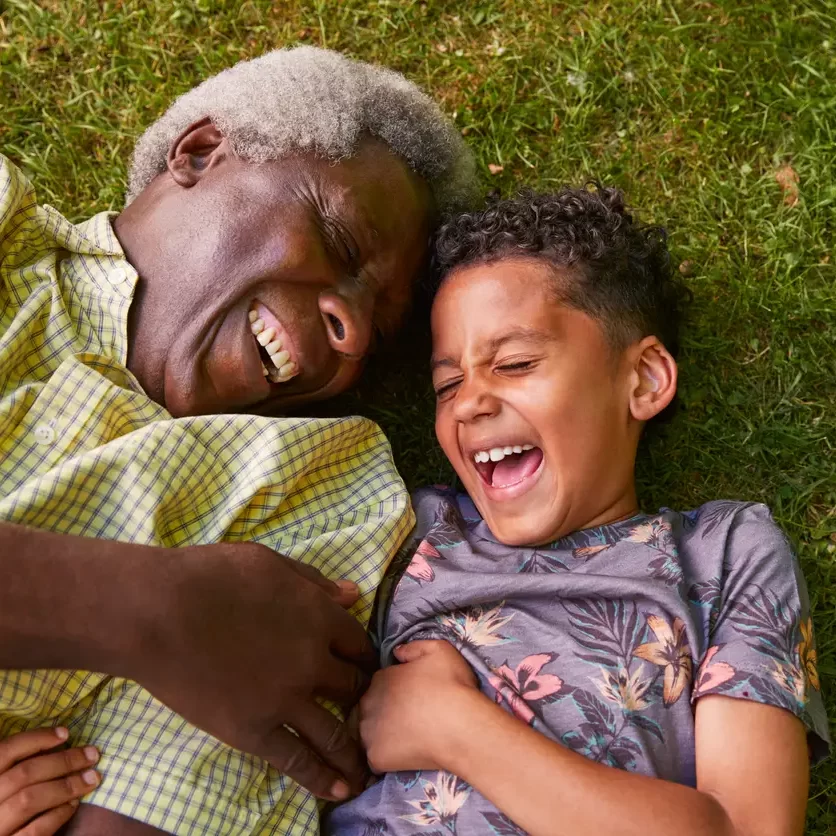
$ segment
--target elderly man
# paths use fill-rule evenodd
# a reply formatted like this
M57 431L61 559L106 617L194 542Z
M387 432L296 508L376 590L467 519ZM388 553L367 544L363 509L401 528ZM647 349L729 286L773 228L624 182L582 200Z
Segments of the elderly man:
M435 218L474 194L473 163L456 131L424 93L395 73L312 48L279 50L221 73L180 98L136 145L126 210L73 225L52 208L38 206L23 174L0 156L0 613L0 736L43 725L67 725L71 743L95 744L102 751L102 781L67 827L72 834L264 834L315 831L318 804L284 774L324 798L341 799L363 784L363 753L320 698L351 704L363 689L372 655L363 628L381 572L412 524L409 502L381 432L364 419L319 420L258 417L340 393L356 379L376 332L392 332L405 312Z

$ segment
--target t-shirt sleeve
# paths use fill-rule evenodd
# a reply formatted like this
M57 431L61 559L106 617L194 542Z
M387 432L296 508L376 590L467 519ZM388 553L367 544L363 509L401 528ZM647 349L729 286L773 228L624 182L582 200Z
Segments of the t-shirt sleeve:
M802 720L807 728L813 758L818 761L829 754L830 742L827 719L820 689L816 652L806 586L797 561L789 542L764 505L745 505L736 512L727 529L719 605L712 619L707 650L700 662L691 701L707 695L722 695L774 705L790 711Z

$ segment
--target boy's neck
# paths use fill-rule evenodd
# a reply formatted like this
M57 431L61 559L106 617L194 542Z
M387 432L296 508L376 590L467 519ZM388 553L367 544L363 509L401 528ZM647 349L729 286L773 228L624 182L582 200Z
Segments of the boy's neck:
M548 542L552 542L576 532L601 526L614 524L630 518L639 513L639 508L635 483L630 483L629 488L611 502L607 503L606 507L598 510L591 517L581 524L573 525L570 530L557 532ZM542 543L533 545L546 545Z

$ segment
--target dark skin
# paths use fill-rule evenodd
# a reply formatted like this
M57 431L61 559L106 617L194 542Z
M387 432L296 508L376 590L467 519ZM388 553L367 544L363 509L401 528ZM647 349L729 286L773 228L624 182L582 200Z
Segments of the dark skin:
M354 157L335 163L306 154L257 165L240 160L211 122L202 119L171 144L167 167L114 222L115 232L140 277L129 317L129 367L148 394L175 416L241 411L275 414L341 393L357 379L376 332L395 329L407 308L414 279L423 264L434 214L428 186L378 140L364 138ZM359 596L354 584L331 582L315 571L257 544L215 544L175 550L65 536L0 522L0 575L13 580L0 586L0 669L54 668L91 670L135 679L178 714L234 747L259 756L321 797L337 801L363 789L367 766L360 746L316 699L321 696L351 706L365 689L375 658L362 626L345 611ZM257 301L281 322L299 370L289 381L274 383L264 378L247 314ZM130 836L161 831L91 805L83 805L62 832L85 836ZM220 611L228 614L217 630L208 629Z
M338 163L305 154L255 166L233 155L228 142L207 119L193 126L171 146L167 175L156 178L116 220L114 229L131 263L143 278L131 310L129 366L149 394L176 416L235 411L281 411L343 392L357 379L376 332L395 330L409 304L412 282L423 262L430 229L428 186L379 141L367 138L355 157ZM272 384L262 376L247 316L254 299L265 305L279 320L292 341L300 373L287 383Z

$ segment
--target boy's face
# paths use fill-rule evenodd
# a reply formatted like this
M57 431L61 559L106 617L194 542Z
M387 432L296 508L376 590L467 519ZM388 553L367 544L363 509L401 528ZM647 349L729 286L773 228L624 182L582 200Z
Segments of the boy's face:
M615 519L636 511L632 471L641 425L631 414L631 395L637 388L634 351L613 352L600 325L588 315L555 301L553 269L534 259L508 259L493 263L466 266L451 273L438 293L432 312L433 348L433 382L437 395L436 431L440 444L495 537L510 545L544 544L575 530Z

